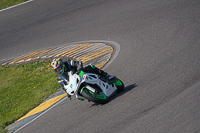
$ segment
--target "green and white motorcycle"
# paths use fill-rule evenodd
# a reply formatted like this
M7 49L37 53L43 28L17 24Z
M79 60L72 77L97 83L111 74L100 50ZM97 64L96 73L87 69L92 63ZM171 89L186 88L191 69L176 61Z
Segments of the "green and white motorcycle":
M113 94L121 92L124 90L124 85L122 81L117 78L116 77L106 82L105 77L100 77L99 75L91 73L84 73L82 70L79 74L70 72L68 73L69 77L69 81L63 78L60 82L63 82L64 88L66 93L71 96L76 94L76 98L82 101L85 99L86 99L89 101L96 102L94 103L104 104L108 102L108 98L112 96Z

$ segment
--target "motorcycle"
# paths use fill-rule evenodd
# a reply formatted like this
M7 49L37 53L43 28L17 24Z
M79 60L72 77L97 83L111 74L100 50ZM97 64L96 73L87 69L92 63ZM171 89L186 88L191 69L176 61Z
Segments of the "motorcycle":
M124 89L124 85L122 81L115 77L111 79L108 81L106 81L105 77L103 77L93 73L86 73L82 71L78 74L76 73L72 73L72 71L68 72L69 77L69 81L67 80L63 77L59 82L62 82L64 86L63 88L66 93L71 97L72 95L76 95L76 98L82 101L86 99L90 102L91 101L95 103L104 104L108 102L108 98L109 98L116 93L122 92Z

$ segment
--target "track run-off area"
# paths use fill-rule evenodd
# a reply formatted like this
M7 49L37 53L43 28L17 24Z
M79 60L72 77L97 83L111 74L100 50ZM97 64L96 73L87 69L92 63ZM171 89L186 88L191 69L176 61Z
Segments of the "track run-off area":
M37 133L46 132L50 133L61 132L77 133L75 132L100 133L104 132L129 133L196 133L200 131L200 68L200 37L200 0L167 0L163 1L155 0L108 0L61 0L57 1L53 0L35 0L25 4L0 12L0 56L1 64L6 63L10 64L22 61L29 61L39 58L44 58L52 56L73 56L87 64L94 61L96 65L101 64L103 69L110 74L115 75L125 83L125 91L112 97L106 105L98 105L85 101L81 102L72 97L72 100L64 99L30 123L24 122L25 126L16 131L22 133ZM113 42L121 46L116 56L115 52L115 48L106 42ZM73 44L74 49L67 51L70 46L71 49ZM102 41L87 41L89 40L104 40ZM85 57L85 54L89 55L91 53L90 57ZM59 53L55 52L59 49ZM94 48L89 51L89 48Z

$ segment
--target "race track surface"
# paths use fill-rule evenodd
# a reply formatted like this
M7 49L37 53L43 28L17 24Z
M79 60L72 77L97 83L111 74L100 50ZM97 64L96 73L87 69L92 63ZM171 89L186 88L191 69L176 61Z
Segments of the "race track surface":
M53 133L57 132L62 133L77 133L81 132L88 133L112 133L110 132L122 133L196 133L200 131L200 64L200 0L167 0L163 1L157 0L75 0L35 0L26 4L1 12L0 13L0 60L36 50L74 42L94 40L104 40L117 42L120 46L120 51L116 59L104 70L109 73L117 76L124 81L125 87L125 91L115 96L105 105L96 105L91 102L80 102L74 97L70 100L66 99L43 115L17 132L24 133Z

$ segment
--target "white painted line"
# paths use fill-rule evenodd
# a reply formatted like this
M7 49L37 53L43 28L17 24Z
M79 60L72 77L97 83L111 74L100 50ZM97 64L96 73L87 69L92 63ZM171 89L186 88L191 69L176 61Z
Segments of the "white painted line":
M83 56L98 50L102 48L106 47L105 43L104 45L94 45L85 49L78 52L72 55L73 56L76 58Z
M99 59L98 58L97 62L101 62L108 61L110 59L111 55L111 53L109 53L103 56Z
M2 12L15 7L28 3L33 1L34 0L31 0L24 2L10 7L0 10L0 12Z
M80 44L75 44L73 45L61 46L56 48L52 50L48 53L48 56L51 57L63 52L72 48Z
M19 55L21 56L7 58L0 61L0 65L5 65L15 60L16 59L20 58L21 57L25 55Z
M103 62L108 61L109 61L110 57L111 57L111 53L109 53L107 54L102 56L98 58L96 58L87 62L84 63L84 67L90 64L92 64L96 66L97 65Z
M60 47L56 47L51 50L40 55L41 56L38 56L44 58L42 57L46 56L46 58L50 56L50 57L56 55L58 50L62 49L66 46L62 46Z
M44 114L48 111L56 106L63 101L69 97L64 97L64 98L56 103L52 106L50 107L42 113L29 122L24 125L18 129L17 130L16 129L14 133L18 132L18 131L26 126L37 119L38 118Z

